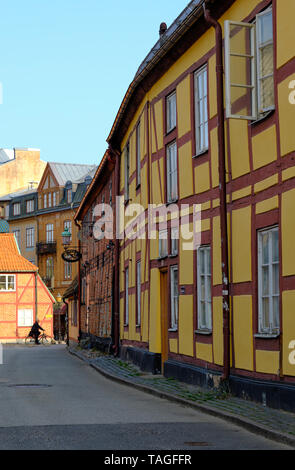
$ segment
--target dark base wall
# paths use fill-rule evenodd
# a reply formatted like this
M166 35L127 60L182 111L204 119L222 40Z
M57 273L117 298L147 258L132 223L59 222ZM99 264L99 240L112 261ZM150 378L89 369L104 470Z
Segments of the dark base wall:
M231 375L227 384L221 383L221 374L215 371L210 370L172 360L168 360L164 365L164 376L168 378L172 377L189 384L210 388L218 387L222 386L233 395L238 397L256 402L272 408L281 409L286 411L295 412L295 385L270 381L261 380L238 376Z
M112 353L112 338L110 337L103 338L99 337L97 337L94 335L85 333L81 333L80 341L85 341L86 345L85 346L90 349L95 348L100 351L107 353Z
M143 371L148 372L153 374L157 374L161 373L161 354L152 353L145 349L138 348L125 345L120 347L120 357L124 360L132 362L139 367Z

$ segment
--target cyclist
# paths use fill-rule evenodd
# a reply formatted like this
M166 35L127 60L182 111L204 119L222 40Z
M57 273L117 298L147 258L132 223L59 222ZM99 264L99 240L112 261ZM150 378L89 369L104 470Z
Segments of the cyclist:
M36 320L31 329L29 336L33 337L35 340L35 344L40 344L38 340L39 334L40 334L40 330L45 331L39 324L37 320Z

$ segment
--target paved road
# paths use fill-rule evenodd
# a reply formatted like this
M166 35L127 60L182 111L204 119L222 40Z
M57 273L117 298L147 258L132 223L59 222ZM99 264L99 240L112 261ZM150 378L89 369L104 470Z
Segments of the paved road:
M147 394L108 380L78 359L70 355L62 345L48 346L4 346L4 364L0 366L0 449L92 449L115 450L158 450L197 449L286 449L289 448L248 432L236 426L219 419Z

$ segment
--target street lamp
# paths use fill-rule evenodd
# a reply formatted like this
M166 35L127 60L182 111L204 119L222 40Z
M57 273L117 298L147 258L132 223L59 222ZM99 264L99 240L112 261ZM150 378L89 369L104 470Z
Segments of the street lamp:
M77 247L70 246L71 242L72 235L67 226L64 231L61 235L62 237L62 242L64 247L64 251L62 255L63 260L67 262L72 263L76 262L80 260L82 256L82 253L76 249Z
M68 247L70 244L71 240L71 236L72 236L68 228L66 227L64 231L63 233L62 231L62 238L64 247Z

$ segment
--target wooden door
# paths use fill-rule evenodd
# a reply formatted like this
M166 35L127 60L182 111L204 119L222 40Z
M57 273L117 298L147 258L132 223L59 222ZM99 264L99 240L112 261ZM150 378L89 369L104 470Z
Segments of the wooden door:
M161 276L160 280L161 298L161 352L162 374L163 370L164 363L168 358L168 275L167 271L161 271L160 276Z

